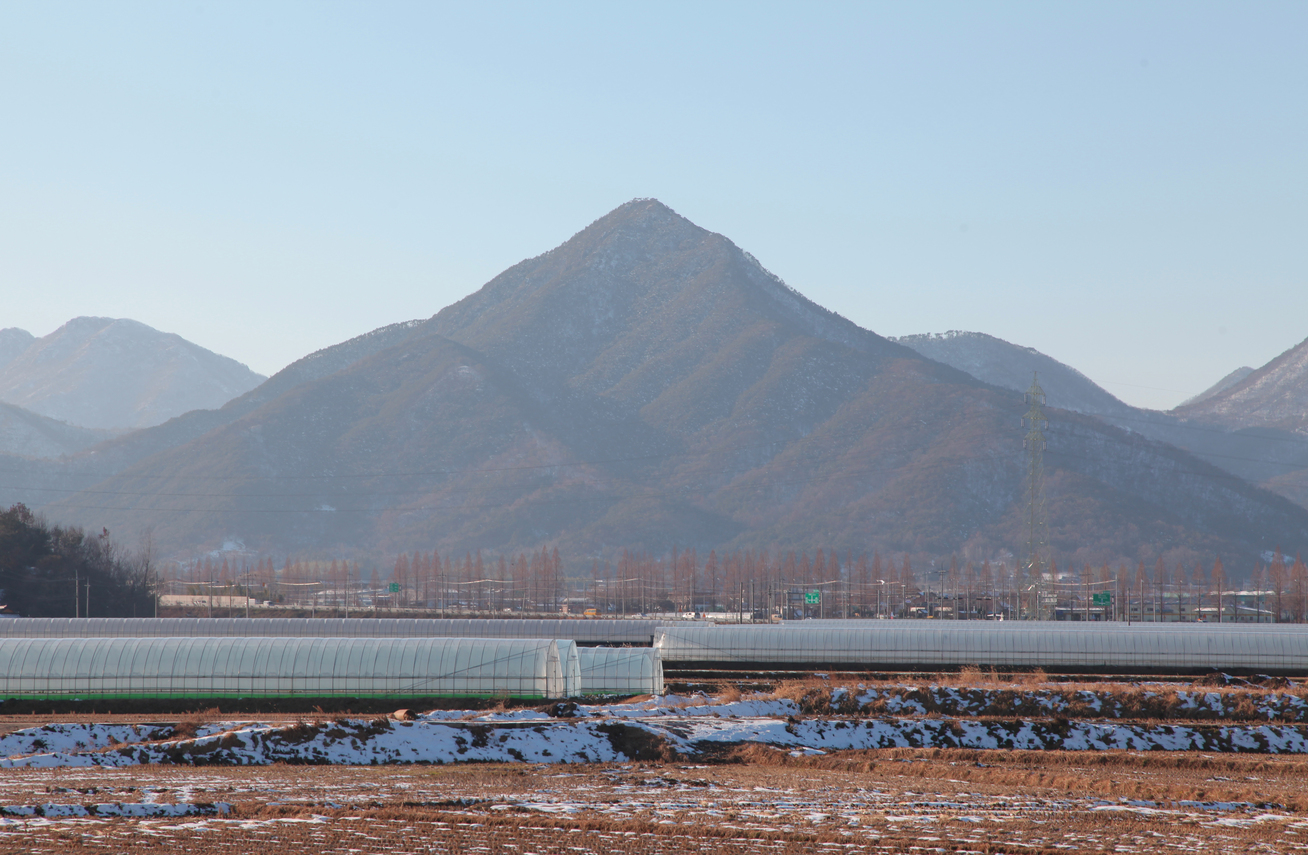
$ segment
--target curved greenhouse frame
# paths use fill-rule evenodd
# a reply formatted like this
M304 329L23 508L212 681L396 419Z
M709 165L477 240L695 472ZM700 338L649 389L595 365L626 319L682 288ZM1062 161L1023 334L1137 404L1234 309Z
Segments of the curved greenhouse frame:
M560 660L561 676L563 683L563 696L570 697L582 694L584 689L580 667L579 648L575 641L568 639L556 639L555 643L559 652Z
M643 694L662 695L664 690L662 666L658 651L652 648L578 648L582 693L589 695L634 695Z
M783 627L663 627L656 643L665 664L682 669L704 668L763 669L781 666L797 669L843 667L872 670L928 670L972 665L1076 672L1185 673L1225 671L1291 674L1308 674L1308 625L1119 624L1112 623L879 621L854 627L837 627L828 623L808 628L793 624Z
M33 638L0 640L0 698L106 698L383 697L391 698L468 697L559 698L579 694L579 666L574 642L544 639L204 637L174 638Z
M0 637L221 637L225 636L352 637L548 638L571 639L583 644L623 644L652 645L660 622L653 620L572 619L515 619L279 618L0 618Z

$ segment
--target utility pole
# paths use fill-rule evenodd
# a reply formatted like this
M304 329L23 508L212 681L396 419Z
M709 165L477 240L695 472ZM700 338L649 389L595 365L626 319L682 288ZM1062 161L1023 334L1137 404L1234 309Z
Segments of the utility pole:
M1035 600L1032 617L1037 620L1043 617L1041 590L1045 566L1043 554L1047 546L1047 525L1044 490L1044 477L1043 454L1047 447L1044 431L1049 425L1043 414L1045 395L1038 383L1038 375L1033 371L1033 382L1023 398L1029 408L1022 420L1022 426L1028 429L1024 439L1024 447L1027 457L1028 538L1025 568L1033 582L1033 592Z

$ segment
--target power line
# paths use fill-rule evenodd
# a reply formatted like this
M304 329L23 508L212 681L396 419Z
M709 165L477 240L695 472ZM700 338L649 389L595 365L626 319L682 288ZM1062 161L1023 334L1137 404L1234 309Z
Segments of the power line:
M1027 454L1028 530L1027 556L1025 569L1029 578L1034 579L1036 600L1033 610L1039 618L1041 606L1040 586L1043 578L1044 566L1043 554L1047 546L1047 527L1045 497L1044 454L1047 447L1044 432L1048 425L1042 410L1045 400L1045 394L1038 383L1038 375L1033 371L1033 380L1023 399L1030 405L1021 423L1029 429L1022 443Z
M717 491L727 495L750 490L761 492L763 488L733 482L740 474L748 475L761 470L740 468L722 473L729 481L717 486L683 487L679 489L642 491L574 498L517 498L504 502L346 508L197 508L67 505L61 507L78 510L175 513L225 513L284 514L424 512L472 509L496 509L519 505L553 505L614 503L635 499L681 498L691 495L704 495ZM853 449L841 447L836 455L813 458L813 450L821 451L820 445L845 437L864 435L877 430L877 425L854 431L835 431L798 440L779 440L758 444L745 444L702 451L609 459L613 461L712 455L753 448L765 448L785 442L804 442L806 446L791 445L797 456L807 452L809 458L785 461L784 465L792 467L820 467L839 456L853 453ZM904 468L906 464L889 464L873 467L863 467L782 480L762 474L768 493L789 485L826 481L836 481ZM321 501L325 498L322 493L237 494L217 493L149 493L129 491L62 491L67 492L115 495L202 497L242 500L265 498L311 497ZM1168 472L1231 481L1256 489L1256 485L1216 467L1211 472L1179 467L1175 456L1163 456L1175 465L1166 468ZM514 467L498 467L482 470L436 470L464 474L482 472L526 471L600 463L596 460ZM1003 454L983 458L969 457L910 464L914 470L945 468L976 460L1016 462ZM522 484L490 487L460 486L454 488L461 493L491 493L522 489ZM1049 453L1094 463L1097 459L1054 448ZM363 495L381 496L430 493L434 489L405 491L385 491ZM1096 439L1129 447L1134 443L1096 432ZM34 488L55 491L60 488Z
M640 460L711 456L790 443L792 448L798 448L800 443L813 444L866 434L878 429L874 426L854 431L834 432L796 439L776 440L760 444L744 444L697 451L522 466L435 470L405 473L409 477L491 474L520 471L536 471ZM303 493L252 493L158 492L138 490L102 490L22 485L5 485L8 490L87 495L158 496L198 498L227 498L246 499L269 498L324 498L323 492ZM1301 474L1308 478L1308 468L1277 460L1197 451L1174 446L1179 450L1201 458L1215 458L1283 467L1289 470L1288 474ZM400 477L399 473L366 473L353 475L292 476L273 476L273 480L297 480L337 478L350 479ZM432 492L433 487L409 490L389 489L360 494L352 493L351 498L367 496L419 495ZM153 479L212 480L259 480L259 476L173 476L148 476ZM493 491L519 489L518 484L499 487L480 488ZM1102 435L1103 440L1126 444L1107 435ZM1238 475L1231 475L1236 479L1247 480ZM460 487L464 491L478 488Z

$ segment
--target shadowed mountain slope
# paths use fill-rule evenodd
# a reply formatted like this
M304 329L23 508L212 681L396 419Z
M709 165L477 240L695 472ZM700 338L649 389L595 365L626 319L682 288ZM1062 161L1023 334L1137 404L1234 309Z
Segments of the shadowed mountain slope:
M953 332L942 334L909 336L896 339L928 357L958 368L987 383L1020 392L1030 386L1032 371L1038 371L1040 383L1052 405L1096 416L1123 429L1188 450L1221 469L1279 493L1301 504L1308 504L1308 439L1285 430L1266 426L1223 425L1183 419L1174 414L1186 411L1186 404L1169 414L1129 406L1100 388L1080 372L1032 348L1022 347L983 333ZM1239 382L1238 370L1195 401L1220 395L1222 383L1230 387Z
M71 461L68 468L83 477L108 477L146 457L177 447L233 422L267 402L303 384L332 374L375 352L393 346L409 337L418 322L409 321L389 325L313 353L296 361L251 390L216 409L193 410L159 425L128 433L90 448Z
M576 571L625 547L662 552L674 546L905 551L932 557L965 548L979 554L1017 548L1021 536L1021 399L826 312L789 288L722 236L703 230L654 200L636 200L601 218L555 250L516 265L428 321L381 336L383 346L270 390L276 376L202 434L139 460L97 486L50 506L48 512L128 530L151 525L161 546L181 552L236 539L250 548L378 558L402 550L515 550L557 546ZM1050 442L1051 519L1059 551L1097 561L1124 556L1223 554L1228 564L1275 544L1308 543L1308 512L1179 451L1081 415L1055 413Z

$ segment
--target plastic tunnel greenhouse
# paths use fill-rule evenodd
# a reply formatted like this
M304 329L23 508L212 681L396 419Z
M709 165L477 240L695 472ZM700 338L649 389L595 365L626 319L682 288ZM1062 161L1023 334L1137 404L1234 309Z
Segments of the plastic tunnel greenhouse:
M653 620L585 619L523 619L271 618L0 618L0 637L173 637L196 636L376 637L545 638L571 639L584 644L621 644L652 645L659 623Z
M866 622L816 622L810 627L799 625L752 627L662 627L656 644L665 664L678 668L826 668L927 670L971 665L1073 671L1098 671L1126 673L1169 673L1223 671L1308 674L1308 625L1154 624L903 620Z
M580 693L580 672L575 642L549 639L202 637L151 638L12 638L0 640L0 698L223 698L246 697L505 697L539 699L569 697Z
M657 650L650 648L578 648L582 693L589 695L613 695L662 694L664 689L662 664Z

